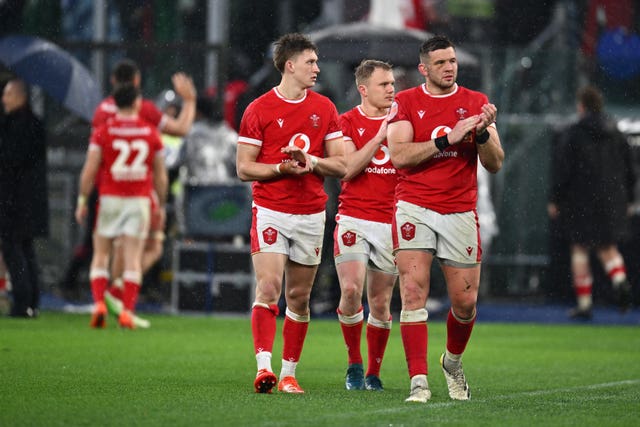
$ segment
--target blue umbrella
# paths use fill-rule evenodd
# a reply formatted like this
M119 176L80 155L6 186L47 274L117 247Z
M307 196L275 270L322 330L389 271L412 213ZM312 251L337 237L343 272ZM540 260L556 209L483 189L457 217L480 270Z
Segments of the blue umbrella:
M76 59L58 45L37 37L16 35L0 38L0 61L15 74L30 84L39 86L51 97L79 116L90 122L94 111L101 99L101 91L91 73Z

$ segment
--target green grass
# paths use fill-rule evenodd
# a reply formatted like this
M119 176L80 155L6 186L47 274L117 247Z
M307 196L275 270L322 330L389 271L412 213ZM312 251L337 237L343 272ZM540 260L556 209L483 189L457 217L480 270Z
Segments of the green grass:
M260 395L253 393L252 382L256 371L249 318L200 317L153 315L150 330L120 331L112 318L106 330L96 331L88 328L88 316L46 312L36 321L0 318L0 426L200 426L442 426L559 426L637 426L640 410L640 334L637 327L572 325L549 325L477 323L465 357L465 372L473 393L471 402L453 402L448 398L445 381L437 362L444 345L444 322L430 322L429 380L433 396L428 404L407 404L409 381L397 321L394 325L381 375L385 386L384 393L344 391L343 383L347 357L337 321L312 319L297 376L306 395ZM279 374L281 345L279 322L273 367Z

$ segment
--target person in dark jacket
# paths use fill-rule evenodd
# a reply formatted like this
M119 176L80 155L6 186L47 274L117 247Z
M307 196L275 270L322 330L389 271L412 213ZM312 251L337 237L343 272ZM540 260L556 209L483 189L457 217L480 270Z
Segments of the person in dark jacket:
M2 244L2 251L12 282L12 305L9 315L15 317L36 317L39 306L39 271L34 248L34 238L47 236L49 224L46 169L46 142L44 126L31 110L26 83L19 79L11 79L4 87L2 94L2 102L5 115L0 118L0 240Z
M577 99L578 121L567 129L556 151L556 159L553 173L548 212L552 219L562 219L571 248L571 270L573 278L573 284L578 306L569 312L571 318L590 319L592 315L592 292L593 278L589 264L590 250L594 250L612 284L617 302L622 311L627 311L631 305L631 287L627 277L625 263L617 245L628 233L628 207L632 203L635 179L631 162L630 149L624 137L617 129L616 123L603 112L603 96L597 88L588 86L578 90Z

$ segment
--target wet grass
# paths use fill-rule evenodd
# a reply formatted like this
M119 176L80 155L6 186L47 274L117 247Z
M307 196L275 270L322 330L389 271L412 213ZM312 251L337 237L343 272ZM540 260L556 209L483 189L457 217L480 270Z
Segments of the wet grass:
M429 360L432 400L426 405L405 403L409 384L397 320L394 325L382 371L385 392L346 392L343 387L346 353L336 320L312 320L297 376L307 394L298 396L280 394L258 395L251 390L255 369L249 318L237 318L151 315L151 330L121 331L112 319L106 330L95 331L88 328L88 316L46 312L37 320L0 319L0 425L5 426L184 426L206 425L211 426L404 426L439 425L462 426L591 425L636 426L640 411L640 334L637 327L615 326L510 324L478 323L465 356L465 371L472 390L471 402L451 402L437 361L444 344L444 322L430 322ZM278 356L281 350L280 326L274 352ZM273 368L279 373L280 362L277 356Z

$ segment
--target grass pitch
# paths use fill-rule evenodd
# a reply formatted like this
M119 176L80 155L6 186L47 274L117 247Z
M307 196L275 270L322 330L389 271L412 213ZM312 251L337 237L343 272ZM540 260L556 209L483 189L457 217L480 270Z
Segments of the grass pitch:
M249 318L150 315L151 330L121 331L112 317L106 330L90 330L88 315L44 312L38 320L0 319L0 426L10 426L356 426L636 426L640 416L640 332L637 327L619 326L504 324L478 322L464 358L466 375L471 388L471 402L452 402L437 360L444 347L445 324L429 322L429 383L434 396L428 404L404 403L410 387L397 321L393 327L381 374L385 392L344 391L346 353L337 320L312 320L297 375L305 395L257 395L251 389L256 370ZM282 325L280 320L274 352L273 370L279 375Z

